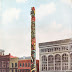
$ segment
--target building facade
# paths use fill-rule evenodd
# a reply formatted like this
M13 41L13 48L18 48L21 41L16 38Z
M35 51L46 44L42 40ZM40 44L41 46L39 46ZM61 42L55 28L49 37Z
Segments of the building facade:
M18 58L11 55L12 54L6 55L4 55L4 50L0 50L0 72L18 72Z
M4 53L1 53L0 58L0 72L31 72L31 59L30 58L32 57L25 57L21 58L15 57L10 54L8 55L4 55ZM39 72L39 60L36 60L36 61L37 66L36 64L37 68L36 66L37 72ZM3 50L3 52L4 52L4 51Z
M10 56L10 64L9 68L10 66L10 71L8 72L18 72L18 57L16 57Z
M52 42L39 43L39 60L40 60L39 64L40 72L72 72L72 40L70 39L63 39L65 40L51 41Z
M25 59L23 60L19 60L18 63L18 72L31 72L31 60L29 59ZM39 72L39 60L36 60L36 62L37 68L36 66L37 72Z
M9 64L10 58L10 54L8 55L0 55L0 72L9 72Z

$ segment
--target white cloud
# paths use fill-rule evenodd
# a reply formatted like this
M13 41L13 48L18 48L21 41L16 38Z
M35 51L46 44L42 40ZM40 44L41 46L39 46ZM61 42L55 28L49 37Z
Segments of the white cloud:
M72 0L60 0L63 2L71 6L72 8Z
M72 32L70 28L64 28L63 30L63 25L61 24L57 24L55 20L54 22L51 23L49 27L50 28L45 29L48 31L46 31L43 29L36 29L37 31L36 32L37 36L36 36L39 44L41 42L46 42L54 40L62 39L69 38L72 36Z
M55 30L60 29L62 28L62 24L57 24L55 20L51 25L50 23L50 29L57 29Z
M47 32L42 31L44 30L40 31L37 31L37 37L38 43L51 41L62 39L71 38L72 34L72 32L68 29L63 29L63 31L59 31L61 32L57 31L50 30Z
M21 3L23 2L24 3L28 0L16 0L16 2Z
M2 1L0 0L0 15L1 17L2 5Z
M40 6L36 11L36 18L40 19L43 18L43 17L53 13L56 11L56 5L52 2L49 4L44 4L40 5Z
M0 2L0 12L1 10L1 0Z
M21 11L20 9L12 8L9 9L4 12L3 11L2 18L2 24L8 24L8 23L13 21L15 18L17 20L19 17L19 15Z

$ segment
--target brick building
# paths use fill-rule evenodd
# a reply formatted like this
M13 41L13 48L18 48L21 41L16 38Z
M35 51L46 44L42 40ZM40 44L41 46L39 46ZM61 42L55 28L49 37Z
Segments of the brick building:
M4 50L0 50L0 72L18 72L18 58L11 55L12 54L6 55L4 55ZM13 63L13 68L12 66Z
M29 59L25 59L23 60L19 60L18 63L18 72L31 72L31 60ZM37 72L39 72L39 60L36 60L36 65L37 67L36 68Z
M12 56L11 54L7 55L4 55L4 50L1 50L0 53L0 72L31 72L31 59L30 58L32 57L24 57L20 58ZM39 60L36 60L36 65L37 67L36 68L37 72L39 72Z
M0 72L9 72L9 64L10 58L10 54L8 55L0 55Z

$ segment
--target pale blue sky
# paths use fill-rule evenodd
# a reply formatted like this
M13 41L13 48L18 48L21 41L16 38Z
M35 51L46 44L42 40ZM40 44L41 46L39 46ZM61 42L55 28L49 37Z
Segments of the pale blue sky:
M43 42L51 41L61 39L70 38L72 36L71 33L72 29L71 31L72 25L71 27L72 23L72 5L71 0L35 0L37 1L33 0L1 0L0 3L1 3L0 6L0 48L5 50L5 54L11 53L12 55L20 57L23 56L30 56L31 50L30 52L31 46L31 22L30 15L31 7L33 7L33 5L36 9L36 41L37 45L36 46L36 54L37 52L36 56L38 60L39 58L39 50L38 43Z

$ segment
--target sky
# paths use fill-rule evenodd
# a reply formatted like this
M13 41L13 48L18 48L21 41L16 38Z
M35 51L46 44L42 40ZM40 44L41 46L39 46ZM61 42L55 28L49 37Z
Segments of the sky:
M36 59L39 59L39 43L47 42L57 40L63 39L70 38L72 37L72 32L71 34L72 30L72 0L0 0L0 49L4 49L5 50L5 54L9 54L10 53L15 56L19 57L26 56L30 56L31 54L31 14L30 16L31 7L35 7L36 13L35 11L36 15L35 15L36 17L36 23L35 21L36 27L35 25L36 29Z

